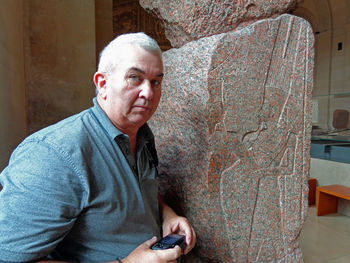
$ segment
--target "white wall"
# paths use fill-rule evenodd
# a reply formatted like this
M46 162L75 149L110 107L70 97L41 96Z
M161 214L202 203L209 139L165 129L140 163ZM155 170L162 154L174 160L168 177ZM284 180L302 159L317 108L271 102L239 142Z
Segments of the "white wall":
M12 0L10 1L1 1L0 8L0 78L1 82L0 89L0 171L6 166L10 155L12 151L25 136L26 130L25 98L24 71L23 36L23 4L22 0Z
M317 186L322 186L334 184L339 184L344 185L350 187L350 164L330 161L316 158L311 158L310 171L310 177L317 178ZM348 216L350 216L350 201L344 200L340 200L338 208L338 212Z

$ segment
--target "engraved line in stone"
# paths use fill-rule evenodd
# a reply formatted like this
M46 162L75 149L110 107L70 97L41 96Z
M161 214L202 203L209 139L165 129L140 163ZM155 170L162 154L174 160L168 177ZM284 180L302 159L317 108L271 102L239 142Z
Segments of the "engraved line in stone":
M305 62L304 66L305 68L304 73L305 71L304 85L303 87L304 89L303 112L304 121L302 134L303 134L302 138L304 147L303 148L302 160L303 170L303 175L307 174L306 168L307 170L307 158L305 158L305 148L306 143L305 140L305 136L307 129L308 122L307 118L307 114L305 114L307 111L307 101L308 97L307 90L308 82L307 84L307 79L309 79L309 74L310 74L308 66L307 68L307 63L309 56L310 49L308 48L310 47L309 38L310 38L309 33L310 31L306 30L306 41ZM311 142L306 142L309 143Z
M288 149L288 144L290 137L289 133L287 136L286 142L281 144L279 144L281 148L280 150L275 156L270 163L270 166L272 162L277 161L275 162L279 161L279 167L282 167L281 164ZM277 158L281 157L280 158L280 159ZM279 143L281 143L280 141ZM276 150L277 152L277 149Z
M263 249L264 245L266 241L266 239L262 239L264 240L259 244L258 252L255 259L255 262L258 262L259 259Z
M262 241L263 242L260 242L257 255L255 259L255 261L249 261L252 262L259 262L260 256L262 254L264 246L268 239L269 238L266 238L267 235L265 234L269 231L267 230L269 229L265 228L264 233L264 237ZM274 251L274 255L278 254L277 253L276 248L273 244L272 247Z
M295 148L294 155L293 171L293 174L295 174L296 172L297 163L296 165L297 159L296 157L298 153L298 149L300 142L299 143L299 139L300 141L299 136L296 136ZM302 146L303 146L305 142L304 143L302 139ZM304 158L304 153L303 155L302 153L303 157L301 158ZM304 171L303 174L305 174Z
M294 22L294 18L292 17L290 17L289 20L287 33L285 41L283 54L283 58L285 58L288 46L290 41L290 37L292 28Z
M208 75L213 72L217 70L221 65L225 63L226 60L228 60L231 54L227 55L225 59L221 60L223 61L219 63L215 66L214 67L212 61L210 61L210 67L211 67L208 73ZM226 39L224 37L222 38L218 41L216 43L215 47L213 49L215 53L220 47L220 45L222 41L222 39ZM233 45L232 50L234 50L235 46L234 47Z
M281 180L278 180L278 184L280 185L280 209L281 227L281 231L283 242L283 250L285 255L289 254L288 253L287 248L286 233L285 228L286 230L286 220L284 216L286 213L286 190L287 192L286 185L286 175L283 175L283 180L284 184L281 184Z
M249 235L248 252L251 245L251 237L253 229L254 223L254 217L256 210L257 202L259 194L260 186L261 175L260 177L259 175L258 180L256 186L257 187L256 194L254 202L254 204L251 217L252 218L251 223L251 225L249 231Z
M298 137L295 133L294 135L295 139L294 144L294 148L293 163L293 167L292 174L294 175L296 172L296 166L297 168L296 163L297 149L298 141Z
M276 31L275 38L273 42L273 46L271 51L271 55L269 61L269 63L263 84L263 95L262 93L263 98L259 111L259 112L263 110L263 107L265 103L266 91L266 86L268 79L270 75L270 70L272 63L273 57L275 50L277 40L277 36L278 38L281 22L279 19L278 23L278 27Z
M225 119L227 114L227 111L224 110L225 106L225 101L224 90L225 84L224 86L225 81L223 79L221 86L221 103L223 110L222 118L221 120L223 128L223 130L226 134L227 130Z
M229 220L228 213L226 212L225 205L224 206L225 201L223 197L224 190L222 190L223 186L223 182L225 175L224 177L225 174L229 175L230 173L227 171L235 169L233 168L236 167L241 163L241 160L239 158L233 165L221 172L220 181L220 202L221 210L223 213L223 214L225 221L225 226L228 239L229 241L233 235L233 234L231 231L230 226L228 222ZM231 253L233 253L233 255L231 254L232 257L234 257L234 251L233 242L229 242L230 250Z
M283 116L286 110L289 99L290 98L293 85L293 79L294 78L290 77L289 84L288 94L280 114L279 119L277 126L279 128L282 126ZM295 51L292 66L292 72L290 76L295 76L296 70L296 66L297 58L299 54L300 53L296 52ZM296 47L295 50L299 50L300 41L297 41ZM301 30L301 26L300 28L297 40L298 39L300 39Z

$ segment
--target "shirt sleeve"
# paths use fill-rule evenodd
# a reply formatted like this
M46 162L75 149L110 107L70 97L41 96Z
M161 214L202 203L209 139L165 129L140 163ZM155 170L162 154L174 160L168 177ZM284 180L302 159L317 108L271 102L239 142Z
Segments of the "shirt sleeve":
M11 157L9 165L0 175L0 183L3 187L0 193L0 261L18 262L35 260L48 255L70 230L83 207L84 192L81 178L68 153L64 152L60 147L43 141L27 140L18 147Z

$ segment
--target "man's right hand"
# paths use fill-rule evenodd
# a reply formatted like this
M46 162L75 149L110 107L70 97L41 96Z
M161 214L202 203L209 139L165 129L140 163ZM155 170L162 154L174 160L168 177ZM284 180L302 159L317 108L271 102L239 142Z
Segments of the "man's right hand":
M154 237L152 239L148 240L142 244L140 245L131 253L124 259L121 259L122 263L176 263L176 259L181 256L182 252L180 247L178 245L174 248L162 250L152 250L151 247L157 240L157 239L158 238Z

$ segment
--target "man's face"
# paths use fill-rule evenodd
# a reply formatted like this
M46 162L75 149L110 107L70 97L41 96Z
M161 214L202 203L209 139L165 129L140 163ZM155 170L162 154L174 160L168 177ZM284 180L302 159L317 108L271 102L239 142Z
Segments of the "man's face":
M129 46L122 51L121 58L112 73L106 76L106 80L101 106L115 126L120 130L126 133L130 131L134 132L138 130L143 124L147 122L154 113L159 103L161 95L161 84L163 76L163 65L160 55L156 52L148 51L136 46Z

